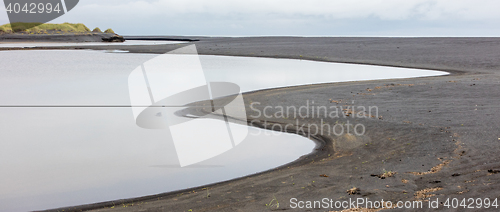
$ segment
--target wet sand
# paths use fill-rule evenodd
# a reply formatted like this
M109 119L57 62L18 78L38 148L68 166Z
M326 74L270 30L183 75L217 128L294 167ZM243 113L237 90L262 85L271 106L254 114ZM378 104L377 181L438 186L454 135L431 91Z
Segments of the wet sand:
M12 34L0 34L0 42L102 42L102 38L109 38L115 34L111 33L94 33L91 32L87 33L76 33L54 34L22 34L18 33Z
M497 151L500 146L500 116L498 112L500 105L500 38L326 38L255 37L251 38L202 38L196 43L199 54L302 59L320 61L353 63L429 69L451 72L449 76L324 84L275 89L254 92L243 95L246 102L259 102L263 105L292 105L301 106L314 99L316 106L347 105L378 106L379 112L378 117L359 119L346 118L321 120L317 118L298 119L300 124L327 122L333 124L349 120L366 125L366 133L362 136L322 136L313 138L322 145L313 153L285 166L255 175L210 185L146 197L65 208L64 211L259 211L271 210L266 206L275 197L280 203L279 210L291 210L290 198L319 201L323 198L346 201L350 198L368 198L373 201L423 200L429 198L499 198L500 165ZM112 47L113 49L128 50L133 53L164 53L183 45L133 46ZM282 124L296 123L295 119L270 118L265 121ZM377 176L389 171L397 173L393 176L382 179ZM355 187L360 190L350 196L346 191ZM108 49L108 47L84 47L95 49ZM248 115L252 115L252 110L247 107ZM314 211L324 211L328 209L310 209ZM423 208L417 211L432 210Z

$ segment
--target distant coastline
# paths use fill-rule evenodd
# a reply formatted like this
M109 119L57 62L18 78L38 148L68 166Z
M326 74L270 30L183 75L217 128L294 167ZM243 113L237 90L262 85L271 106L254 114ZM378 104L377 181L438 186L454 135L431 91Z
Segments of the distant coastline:
M0 26L0 42L93 42L114 41L118 38L123 38L115 33L112 29L108 29L103 32L98 28L91 30L83 24L79 23L75 24L70 23L56 24L23 23L16 23L14 29L13 29L11 24L7 24ZM118 42L124 42L119 39Z

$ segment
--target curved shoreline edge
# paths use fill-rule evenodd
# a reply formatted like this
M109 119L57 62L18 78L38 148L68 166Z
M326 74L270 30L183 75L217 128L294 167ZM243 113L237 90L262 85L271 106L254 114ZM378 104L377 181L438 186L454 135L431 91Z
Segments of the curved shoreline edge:
M311 140L317 145L311 153L304 155L293 161L268 170L224 181L212 183L204 185L157 194L131 198L87 204L76 206L64 207L45 210L38 210L33 212L53 212L66 211L68 212L87 211L111 207L119 205L145 201L149 201L157 199L194 191L198 192L202 192L205 188L223 185L240 180L251 177L273 172L280 169L288 167L295 167L304 165L315 159L321 159L326 158L328 154L332 154L334 151L325 151L325 147L332 143L331 141L322 136L311 136ZM304 135L294 130L289 130L285 133L297 134L303 136L307 139L308 135ZM250 125L252 126L267 130L271 130L273 129L268 129L261 125Z
M325 159L330 155L336 154L333 147L333 140L321 135L312 135L310 138L316 145L312 152L299 157L298 159L271 169L240 177L224 181L178 190L162 193L138 197L107 201L76 206L62 207L53 209L34 211L35 212L54 212L65 211L70 212L85 211L89 211L104 208L108 208L120 205L146 201L151 201L156 199L174 196L188 192L202 192L208 187L220 186L229 184L233 182L252 177L277 171L277 170L286 168L302 166L317 160ZM394 79L386 79L382 80L375 80L353 81L346 82L324 83L306 85L292 86L273 88L252 91L242 94L258 94L259 92L270 91L274 91L282 89L294 88L298 88L310 86L322 86L332 84L341 84L377 81L389 81ZM305 130L306 134L300 132L292 129L288 129L284 133L296 134L308 139L310 134L309 129ZM463 74L460 72L455 72L448 75L426 77L404 78L405 79L426 78L443 77ZM247 123L251 126L267 130L274 131L273 129L265 127L264 125L255 124L251 125L252 120L248 120ZM268 123L283 124L287 123L271 122L268 121Z
M232 179L189 188L162 193L138 197L107 201L76 206L64 207L52 209L36 211L36 212L77 211L87 211L112 207L120 205L153 200L167 197L174 196L188 192L202 192L208 187L220 186L244 179L276 171L280 169L294 167L302 166L317 160L325 159L330 155L334 155L333 140L321 135L310 135L311 133L309 129L305 130L305 134L293 129L288 129L284 133L296 134L313 141L316 145L316 146L311 153L300 156L298 159L271 169L244 176ZM293 89L311 86L322 86L332 84L343 84L365 82L395 80L393 79L382 79L380 80L370 80L324 83L270 88L243 93L243 95L254 94L261 92L293 88ZM464 72L456 71L445 75L425 77L398 78L401 79L410 79L423 78L442 77L461 74ZM252 124L253 119L246 122L250 126L256 127L267 130L276 131L261 124ZM281 124L285 125L287 123L273 122L262 120L274 124ZM323 62L325 61L320 61L310 60L316 62ZM417 68L423 70L427 70L429 69ZM408 67L399 67L403 69ZM291 58L283 58L287 60ZM366 66L370 64L362 64ZM391 68L395 66L387 66ZM347 63L350 64L357 64L355 63Z
M374 55L373 52L361 53L362 57L364 54L365 60L351 58L358 58L348 54L346 56L337 58L331 58L323 62L336 62L357 63L353 60L360 60L359 64L378 63L378 65L387 65L394 64L398 67L418 68L445 71L451 73L450 75L437 77L419 78L413 81L422 83L437 82L431 85L448 90L443 90L443 95L459 95L458 98L466 92L473 94L488 93L487 97L479 97L475 100L480 100L486 104L496 103L494 99L484 99L491 97L497 87L491 83L498 79L498 69L500 62L496 59L490 57L494 57L498 58L498 54L486 55L483 53L493 52L487 49L494 49L500 47L500 39L496 38L419 38L392 38L387 40L383 47L401 45L401 42L390 42L393 41L408 41L413 45L417 46L424 45L428 42L437 40L456 44L445 47L447 53L454 56L452 59L448 58L441 58L437 55L443 55L442 49L438 50L432 47L426 46L424 50L430 50L430 52L423 52L418 48L410 49L405 52L406 54L389 53L385 52L383 56L388 57L378 57L381 55ZM486 157L491 154L485 149L474 150L472 147L480 147L474 145L470 139L464 138L454 137L457 141L459 147L455 151L460 150L459 154L457 153L455 160L468 160L460 156L467 154L475 156L484 155L480 158L469 162L468 166L456 165L449 167L447 171L432 175L432 178L450 176L454 172L460 172L461 177L446 179L455 185L459 185L458 180L466 179L472 175L467 171L472 164L486 164ZM477 126L468 126L473 128L464 130L457 127L454 122L467 124L467 120L470 116L458 117L453 116L453 124L449 124L454 128L453 133L460 135L465 133L472 134L480 132ZM277 56L259 55L263 57L274 57L296 59L301 59L296 56L291 55L290 50L287 46L283 47L270 45L269 47L265 47L264 50L273 51L274 47L278 51L283 51L282 56L275 52L271 52ZM251 56L252 50L239 49L240 53L227 49L218 50L220 55L237 56ZM469 88L468 81L481 77L484 81L484 86L488 86L489 89L473 90L472 83ZM431 120L430 125L448 126L442 123L447 120L441 120L446 118L446 113L433 114L436 120ZM354 43L351 49L356 49L356 42L371 44L371 42L378 42L384 38L374 39L366 38L360 39L356 38ZM300 47L309 46L309 42L315 44L315 38L309 38L295 49L300 49ZM414 179L417 188L425 188L423 180ZM353 82L343 83L348 84L352 87L361 84L375 84L372 82L365 82L361 83ZM267 42L265 38L260 39L256 38L251 42L247 41L247 45L256 42ZM415 62L407 62L414 61L413 55L418 55L419 51L423 58ZM378 126L382 130L388 130L397 131L401 128L386 128L383 126ZM207 49L214 43L224 43L220 40L206 43ZM402 79L392 80L376 81L380 82L411 81ZM406 61L407 66L399 65L393 61L398 59L402 60L403 65ZM481 165L482 173L489 168L495 168L491 166ZM471 45L475 47L479 46L482 53L475 52ZM488 144L489 149L498 149L496 144ZM495 195L499 193L492 191L495 188L490 188L488 191L490 195ZM488 136L482 135L483 138L490 139L494 136L490 131ZM471 187L467 195L477 195L477 192L473 191ZM323 86L327 87L330 85L322 85L318 86L302 86L308 88L313 87L318 88ZM457 52L461 50L466 53L461 52L464 56L453 54L453 52ZM484 40L490 42L486 46L479 44ZM457 101L462 103L467 102L467 99L457 99ZM485 121L489 121L491 119L478 117L477 119ZM456 80L463 80L457 84L450 84ZM276 173L273 169L263 173ZM457 86L462 85L468 87L459 87L459 89L451 86ZM337 40L347 40L350 38L337 38ZM140 48L135 48L136 53L141 52ZM312 47L307 51L311 51L319 47ZM241 178L230 181L233 182L243 179ZM457 192L453 190L450 190L449 194ZM210 54L203 51L199 54ZM436 63L433 57L439 58ZM466 41L470 43L466 45L462 43ZM335 55L334 51L326 54L330 54ZM372 61L366 58L376 58ZM435 98L429 98L435 101L439 100ZM278 39L272 38L271 41L275 41ZM308 59L314 60L314 58L301 58ZM416 129L414 126L409 129ZM483 63L485 59L488 63ZM469 57L473 59L466 60ZM443 61L444 65L439 63ZM398 118L397 113L394 116ZM443 185L444 189L448 187ZM280 38L286 40L288 38ZM492 117L499 117L494 115ZM429 177L423 178L428 179ZM336 38L331 39L336 40ZM432 132L432 130L427 131Z

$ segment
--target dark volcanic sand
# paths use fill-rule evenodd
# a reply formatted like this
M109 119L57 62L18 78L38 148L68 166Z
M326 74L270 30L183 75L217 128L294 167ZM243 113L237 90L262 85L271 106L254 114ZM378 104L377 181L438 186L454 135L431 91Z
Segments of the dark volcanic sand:
M494 171L500 169L498 150L500 146L500 116L498 112L500 105L500 38L306 38L273 37L269 38L203 38L196 43L199 54L287 58L394 66L440 70L452 72L451 76L326 84L267 90L245 94L245 101L277 106L304 105L307 100L314 100L316 106L338 105L333 100L351 103L354 99L355 105L378 106L381 118L361 119L347 119L355 123L363 123L366 127L365 136L325 136L321 138L325 145L316 152L294 163L277 169L252 176L208 186L210 195L208 199L204 187L131 200L119 201L69 208L64 211L93 209L99 211L269 211L266 206L275 196L280 204L279 210L290 210L290 197L302 200L320 200L325 197L343 201L349 198L368 198L372 201L418 200L432 195L436 198L498 198L500 175ZM166 53L180 45L155 46L125 46L112 48L144 53ZM384 180L372 175L384 174L384 170L398 173ZM294 119L272 119L268 121L282 123L295 123ZM321 119L299 119L301 123L320 123ZM348 195L346 191L354 187L361 189L358 194ZM326 123L334 124L338 120L324 119ZM313 209L310 211L327 211L327 209ZM342 117L338 122L346 122ZM247 107L249 115L253 112ZM392 211L411 211L396 209ZM423 208L417 211L431 210Z
M113 33L94 33L88 32L90 33L78 33L74 34L70 33L60 34L18 34L20 33L12 34L0 34L0 42L102 42L102 38L108 38L114 35Z

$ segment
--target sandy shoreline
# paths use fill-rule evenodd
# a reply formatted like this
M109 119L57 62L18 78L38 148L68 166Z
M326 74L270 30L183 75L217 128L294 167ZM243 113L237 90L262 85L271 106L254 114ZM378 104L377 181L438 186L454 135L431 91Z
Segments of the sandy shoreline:
M108 38L114 35L113 33L94 33L90 32L88 33L66 34L0 34L0 42L102 42L102 38Z
M380 108L380 118L358 120L368 129L364 137L327 136L320 138L326 143L318 151L289 165L247 177L197 188L140 198L68 208L64 211L94 210L99 211L256 211L269 210L265 205L275 197L280 201L280 209L292 209L288 201L292 198L307 200L362 198L397 201L420 200L435 194L434 198L495 198L499 196L499 178L495 171L500 169L496 151L500 146L500 124L498 110L500 99L500 38L330 38L257 37L253 38L202 38L196 43L199 54L302 59L320 61L354 63L439 70L450 72L450 76L323 84L266 90L244 94L245 101L260 102L267 105L279 105L285 103L292 105L303 105L306 100L313 99L320 105L332 105L331 99L346 102L354 101L360 105L375 105ZM112 49L128 50L132 53L164 53L180 46L159 45L155 46L129 46L111 47ZM394 177L382 179L371 175L381 175L385 171L398 172ZM359 194L349 196L345 191L354 187L360 188ZM293 123L292 120L270 119L266 121L284 124ZM319 123L318 119L301 119L300 123ZM204 187L209 187L211 195L207 199ZM101 50L110 47L84 47ZM325 120L332 123L336 120Z

